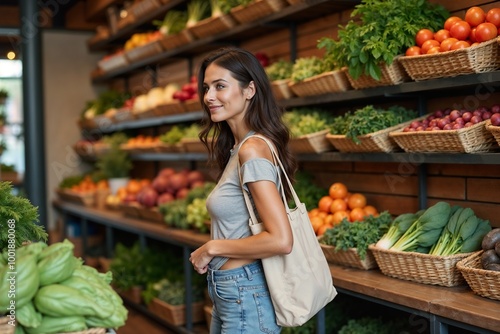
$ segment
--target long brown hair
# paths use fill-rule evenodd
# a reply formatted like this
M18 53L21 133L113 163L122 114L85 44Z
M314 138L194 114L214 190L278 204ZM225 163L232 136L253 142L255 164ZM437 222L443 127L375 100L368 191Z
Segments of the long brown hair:
M209 54L202 62L198 76L198 93L205 113L202 123L202 129L199 135L200 139L209 150L209 162L217 165L219 169L219 178L230 158L230 150L235 144L234 137L226 121L216 123L211 121L210 112L204 102L204 85L205 72L208 66L213 63L231 72L232 77L238 81L241 88L246 88L252 80L255 86L255 95L250 101L245 117L245 121L250 129L263 135L270 140L276 148L279 157L289 178L293 182L297 167L297 163L295 158L288 148L290 133L282 118L285 109L279 106L272 92L271 85L263 67L255 56L249 51L235 47L224 47ZM291 195L287 191L287 196Z

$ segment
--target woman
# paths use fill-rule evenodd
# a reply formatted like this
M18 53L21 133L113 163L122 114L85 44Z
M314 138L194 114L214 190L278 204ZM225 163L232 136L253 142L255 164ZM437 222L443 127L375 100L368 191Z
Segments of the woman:
M200 137L209 150L210 161L217 163L220 171L217 185L207 199L207 208L211 216L212 228L211 235L212 239L190 254L190 261L198 273L207 275L209 293L214 305L210 333L278 333L282 330L277 324L260 259L282 254L288 254L292 250L293 237L279 188L279 168L274 164L270 148L261 138L250 137L241 145L244 139L254 134L262 135L273 145L291 181L297 165L288 148L289 132L282 120L283 111L278 105L272 93L270 82L262 66L252 53L242 49L232 47L217 50L203 60L198 76L199 92L204 110L208 116ZM265 226L265 231L253 236L248 226L249 214L245 204L238 172L240 162L243 184L254 206L256 215Z

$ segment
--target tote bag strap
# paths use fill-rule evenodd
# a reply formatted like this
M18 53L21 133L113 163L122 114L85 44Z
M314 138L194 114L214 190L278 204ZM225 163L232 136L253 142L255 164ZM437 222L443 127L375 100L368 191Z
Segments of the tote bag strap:
M282 183L280 170L284 175L296 206L300 203L300 201L286 172L273 146L268 139L260 135L252 135L247 137L239 144L240 148L244 142L250 138L254 137L262 139L266 143L270 149L273 157L273 161L274 165L278 163L280 169L278 172L278 179L280 183L280 191L285 208L288 216L290 212L290 209L286 200L284 189L284 184ZM241 172L241 164L238 158L238 173L242 190L247 208L249 212L251 219L250 224L258 224L258 222L248 195L243 186L243 182Z

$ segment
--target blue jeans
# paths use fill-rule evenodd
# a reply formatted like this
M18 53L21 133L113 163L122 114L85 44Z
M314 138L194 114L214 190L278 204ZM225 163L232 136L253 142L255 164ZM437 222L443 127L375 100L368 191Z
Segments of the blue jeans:
M260 260L238 268L226 270L213 270L209 269L207 277L208 285L208 292L213 303L213 307L210 334L244 334L267 333L281 333L281 327L277 325L274 310L265 278L263 269Z

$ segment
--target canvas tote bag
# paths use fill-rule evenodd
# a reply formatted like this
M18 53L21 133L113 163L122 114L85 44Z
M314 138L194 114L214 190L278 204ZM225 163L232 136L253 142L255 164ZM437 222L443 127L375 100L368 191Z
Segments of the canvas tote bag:
M332 300L337 294L328 265L311 224L306 207L299 199L290 181L278 156L273 147L266 138L258 135L253 135L246 138L240 145L249 138L256 137L263 139L271 149L274 158L285 176L287 183L283 184L280 177L280 190L293 234L293 247L291 253L262 259L266 279L275 311L278 325L285 327L294 327L302 325L310 319ZM249 223L251 230L254 235L263 231L264 227L263 223L258 222L248 195L243 188L240 168L238 168L243 193L250 216ZM286 200L284 188L287 184L290 188L296 208L290 209Z

